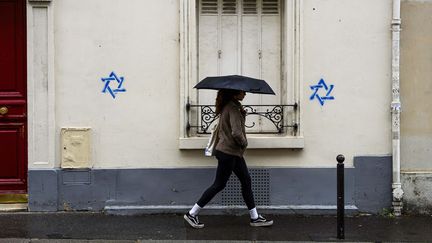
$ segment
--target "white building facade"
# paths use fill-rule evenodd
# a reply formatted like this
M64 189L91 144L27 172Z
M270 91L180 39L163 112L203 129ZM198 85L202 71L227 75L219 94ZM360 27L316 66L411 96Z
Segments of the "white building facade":
M214 179L216 160L204 156L203 149L208 139L208 128L215 123L212 111L216 91L197 91L193 86L206 76L237 74L265 79L276 92L275 96L248 94L243 103L249 113L246 121L249 145L245 156L252 178L257 207L287 212L294 210L332 210L336 208L336 155L345 155L345 202L349 210L377 213L392 206L392 191L395 186L394 137L392 130L392 84L395 71L392 41L392 18L394 27L394 1L280 0L165 0L161 1L123 0L50 0L0 1L4 12L11 11L8 6L24 6L26 62L25 91L21 97L26 107L22 128L25 144L7 155L8 160L23 152L27 158L7 163L8 172L15 166L27 174L22 188L0 187L3 193L28 193L30 211L92 210L123 211L183 211L192 206ZM430 178L431 165L424 160L431 151L424 148L416 161L407 162L405 155L419 153L407 148L431 140L429 124L420 129L423 141L416 137L414 143L404 144L404 125L402 125L402 173L398 167L395 172L402 176L402 188L405 192L404 198L413 210L426 208L415 203L414 186L408 181L419 176ZM208 209L237 209L243 206L238 182L232 177L224 191L209 204ZM10 144L12 125L18 123L6 114L0 117L4 124L2 144ZM415 4L432 4L406 0L401 7L410 10L409 20L421 9ZM0 96L0 101L4 101L9 111L19 98ZM424 192L430 187L425 178ZM429 107L421 113L431 115ZM403 65L401 83L405 82Z

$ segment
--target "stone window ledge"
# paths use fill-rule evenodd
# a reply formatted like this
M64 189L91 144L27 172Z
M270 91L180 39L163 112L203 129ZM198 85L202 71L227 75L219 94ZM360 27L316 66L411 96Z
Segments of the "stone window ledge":
M300 149L304 148L304 138L298 136L294 137L290 136L277 137L273 136L260 136L256 135L254 136L248 136L248 149L268 149L291 148L295 148ZM192 149L204 149L208 141L208 137L191 137L187 138L179 138L179 149L185 149L183 150Z

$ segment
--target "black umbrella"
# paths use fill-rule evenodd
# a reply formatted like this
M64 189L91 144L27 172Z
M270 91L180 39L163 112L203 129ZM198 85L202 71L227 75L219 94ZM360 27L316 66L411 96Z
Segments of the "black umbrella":
M249 77L237 75L231 75L227 76L223 76L207 77L198 83L194 88L201 89L216 89L214 90L226 89L239 90L252 93L265 94L270 94L275 95L274 91L271 88L264 80L257 79Z

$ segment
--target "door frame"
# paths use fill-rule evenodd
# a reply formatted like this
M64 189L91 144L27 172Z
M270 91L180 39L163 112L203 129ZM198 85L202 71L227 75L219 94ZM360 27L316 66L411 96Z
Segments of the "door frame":
M53 169L55 166L55 157L56 145L59 141L56 136L55 119L55 93L54 70L54 7L55 1L49 0L28 0L26 4L27 12L27 88L28 124L28 163L29 175L32 170L43 169ZM44 62L34 62L34 60L44 60ZM45 128L41 131L40 124Z

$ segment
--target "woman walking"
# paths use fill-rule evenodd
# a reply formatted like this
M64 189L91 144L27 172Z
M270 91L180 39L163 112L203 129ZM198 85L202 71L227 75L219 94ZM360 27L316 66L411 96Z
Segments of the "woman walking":
M237 176L241 183L242 195L250 214L250 226L269 226L273 224L273 220L269 220L258 214L255 205L251 184L251 179L243 155L248 144L245 131L245 119L246 113L239 101L242 101L246 95L244 91L232 90L219 90L216 99L216 115L220 115L219 122L219 130L218 135L219 141L216 146L215 155L218 161L218 166L214 183L205 191L201 197L188 213L184 214L184 219L194 228L203 228L204 224L199 222L198 215L199 211L209 203L214 196L225 188L226 184L229 179L232 172Z

